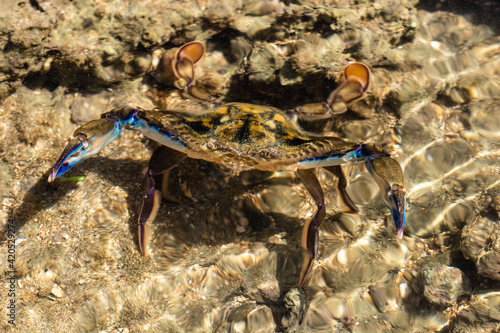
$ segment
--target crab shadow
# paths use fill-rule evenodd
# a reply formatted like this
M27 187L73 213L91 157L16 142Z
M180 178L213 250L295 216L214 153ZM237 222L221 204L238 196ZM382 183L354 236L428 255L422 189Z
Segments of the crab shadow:
M47 182L51 170L49 169L42 174L25 192L20 205L9 212L8 215L9 224L14 225L16 232L21 231L27 222L33 219L34 215L41 211L51 208L55 205L70 192L81 186L77 181L65 181L57 180L51 183ZM82 168L78 171L80 175L85 168L85 174L90 173L97 173L109 181L113 181L118 186L124 189L129 195L128 203L133 205L132 202L138 195L139 191L134 190L130 183L132 180L139 181L137 175L144 167L144 162L140 162L129 159L123 159L117 160L104 157L95 157L87 161L82 162ZM132 176L128 177L119 177L102 172L102 166L106 166L106 169L111 169L118 164L124 168L130 169ZM5 240L6 227L1 232L0 239ZM70 176L75 171L71 170L68 174Z
M277 212L273 212L272 208L265 212L256 202L258 197L270 187L277 186L284 188L295 186L298 180L294 177L255 170L244 172L232 177L227 170L215 164L199 160L187 159L170 172L169 195L178 199L177 203L166 202L162 204L154 223L155 233L150 245L154 250L153 259L159 271L170 272L172 266L182 266L191 265L196 262L202 266L212 265L222 276L226 275L224 253L231 255L241 253L236 249L253 248L253 244L265 247L270 255L241 275L241 285L224 298L235 299L242 297L254 299L256 284L266 281L265 285L274 286L273 282L277 282L278 293L263 292L259 297L271 310L277 325L280 326L280 318L290 314L290 309L286 308L285 301L290 290L298 287L299 275L302 268L304 250L301 245L302 225L299 219L279 212L281 200L269 206L276 208ZM307 293L301 293L301 302L304 306L300 311L305 312ZM272 276L266 277L270 272Z
M302 250L300 246L302 227L298 219L278 213L265 213L248 200L240 200L241 204L233 208L236 199L257 193L268 186L277 185L292 186L297 181L289 177L268 177L273 173L256 171L245 172L238 176L232 176L225 170L211 163L198 160L188 159L171 172L172 176L169 182L174 190L173 196L179 199L178 203L162 202L158 216L153 223L155 228L155 238L167 233L186 247L222 246L243 241L264 243L268 250L276 254L276 278L279 285L279 297L265 301L271 308L274 316L278 318L285 312L284 299L289 290L297 287L298 275L300 271ZM137 219L142 195L141 184L147 162L128 159L113 159L98 156L81 163L79 167L69 171L67 176L96 173L102 181L114 184L119 187L127 194L126 199L129 211L128 228L139 254ZM10 211L8 218L19 234L27 223L33 220L37 213L55 206L71 192L83 186L92 186L87 184L59 180L49 183L48 177L51 171L47 169L25 193L20 205ZM249 222L246 231L238 233L234 225L215 222L211 219L227 221L236 213L244 216ZM284 232L286 240L283 244L272 244L265 240ZM164 244L153 239L150 243L155 252L160 253ZM5 241L7 228L1 231L1 239ZM122 172L109 172L117 169L117 164ZM237 289L237 293L245 293L244 289ZM191 198L185 194L190 192Z
M188 246L222 245L243 240L249 241L266 238L285 232L288 238L286 243L294 245L299 250L302 227L296 219L277 213L264 213L249 200L241 200L239 207L233 207L236 198L254 194L271 185L292 186L296 181L287 177L268 178L273 173L258 171L247 171L238 176L228 175L228 171L212 163L199 160L187 159L180 166L172 170L169 183L173 186L172 196L180 202L174 203L163 200L160 206L160 212L153 223L156 229L156 234L168 233L173 237ZM126 193L126 201L130 215L128 222L128 229L139 253L137 220L141 201L143 175L148 162L126 159L115 159L97 156L81 163L77 168L68 172L68 176L97 173L103 182L114 184ZM32 220L37 213L51 208L71 192L86 185L85 182L66 181L58 179L51 183L47 182L51 169L42 174L25 192L20 204L8 213L8 224L13 225L18 235L27 223ZM240 214L248 220L248 229L237 234L235 225L217 223L218 219L225 220L231 218L230 214ZM278 262L288 261L284 254L291 245L267 244L268 249L278 253ZM6 240L7 224L0 232L0 240ZM286 277L281 281L285 286L291 282ZM115 173L111 170L128 170ZM186 223L186 216L191 216ZM152 246L157 245L153 239Z
M300 221L295 218L280 213L270 212L265 212L255 203L260 193L273 186L291 187L298 181L292 177L270 177L274 173L255 170L243 172L233 177L228 170L216 164L200 160L187 159L170 172L168 194L178 202L163 201L154 223L155 235L150 244L161 258L163 245L170 244L169 239L173 239L187 247L212 246L218 247L241 242L254 242L265 243L268 250L278 254L278 261L286 261L281 255L284 249L296 248L298 252L302 251L300 244L302 229ZM267 241L271 237L281 237L280 234L284 234L286 239L285 243L290 245L273 244ZM285 279L278 279L284 284L288 284ZM297 284L295 279L291 284Z

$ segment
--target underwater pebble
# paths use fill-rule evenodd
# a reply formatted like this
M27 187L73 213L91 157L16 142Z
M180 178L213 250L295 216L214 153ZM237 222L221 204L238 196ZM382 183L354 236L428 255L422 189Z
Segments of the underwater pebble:
M479 274L493 279L500 280L500 232L498 229L498 222L493 221L486 217L481 217L472 223L468 224L463 228L462 237L460 245L460 249L464 255L465 258L473 260L476 265Z
M495 290L490 290L486 291L482 291L472 296L469 305L460 309L457 316L458 320L456 327L458 332L498 332L498 323L500 320L500 292Z
M246 328L245 332L273 332L276 327L274 321L272 312L270 308L264 305L261 305L255 309L250 312L247 316L246 323Z
M493 279L500 280L500 254L496 251L489 251L480 257L477 263L478 272L479 274Z
M424 297L430 302L438 305L447 306L453 304L464 292L464 288L468 283L464 274L460 269L453 267L442 265L443 266L434 267L423 271L424 287Z
M55 297L60 298L64 296L64 293L62 289L59 285L53 285L55 286L51 289L50 293L55 296Z

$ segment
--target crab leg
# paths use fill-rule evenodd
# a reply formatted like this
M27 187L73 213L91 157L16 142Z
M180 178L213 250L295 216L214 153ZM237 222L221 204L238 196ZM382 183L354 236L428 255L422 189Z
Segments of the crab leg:
M299 162L299 168L304 169L308 169L320 167L329 167L357 161L364 161L367 168L377 183L381 191L385 202L392 214L396 226L398 238L402 239L404 230L406 203L406 190L404 184L404 177L402 169L399 163L393 159L379 146L372 144L360 144L357 149L348 150L339 154L326 154L311 158L305 159ZM344 203L354 211L357 210L348 196L345 196L346 192L340 186L340 192ZM339 185L344 181L341 179Z
M302 245L307 251L307 258L301 271L299 279L299 286L302 286L306 279L311 269L318 252L319 236L318 229L324 220L326 215L324 193L319 182L312 169L299 169L295 172L317 204L317 209L316 213L312 219L304 224L302 239Z
M298 169L296 173L310 194L316 202L317 207L317 211L314 217L309 221L304 224L302 239L302 245L307 251L307 257L299 277L299 285L302 287L311 269L318 252L319 235L318 230L324 220L326 215L324 193L318 180L314 173L313 169ZM358 213L359 210L346 191L347 184L347 180L342 170L340 164L324 167L338 178L338 189L342 200L348 208L344 213Z
M144 178L143 185L143 197L138 221L139 225L139 246L141 251L145 256L149 256L149 250L148 245L151 235L150 224L155 218L158 211L162 195L166 196L168 175L170 170L186 158L185 154L161 145L153 154L150 160L148 170Z
M338 177L338 189L342 200L348 208L347 212L357 213L359 210L346 191L347 182L340 165L350 162L364 161L368 170L375 180L381 190L384 201L390 210L397 229L397 236L400 240L403 236L405 220L406 202L406 190L404 184L404 177L402 169L399 163L393 159L379 146L370 144L360 144L357 149L345 151L335 155L330 154L304 160L299 163L299 168L296 172L318 205L318 211L311 221L304 226L303 237L303 246L308 250L308 257L300 275L299 284L303 285L311 268L317 253L318 245L318 229L324 218L324 196L317 179L311 169L319 167L323 167Z
M121 133L121 129L124 125L119 122L109 119L97 119L99 120L94 120L78 128L70 138L68 143L63 152L53 167L48 179L49 183L69 170L73 166L81 161L99 153L103 147L104 147L113 140Z
M149 137L172 148L163 147L157 150L150 160L149 168L143 182L144 193L139 218L139 243L142 254L148 255L146 245L149 239L150 231L148 225L155 217L161 197L160 192L157 188L155 177L162 174L166 176L169 170L183 160L186 156L183 152L185 148L182 143L166 133L161 132L153 126L149 126L146 122L138 113L147 111L127 107L114 109L102 115L101 119L92 121L78 128L71 137L68 144L54 166L47 181L51 182L66 172L78 163L98 153L121 133L124 127L136 128Z
M397 229L397 238L402 239L404 230L406 207L406 190L404 184L404 177L402 169L399 163L390 157L377 157L379 158L369 159L365 162L367 168L377 183L380 189L384 200L391 212Z
M371 82L371 74L369 68L365 65L361 63L351 63L344 68L342 78L342 82L329 96L325 102L321 103L312 103L303 105L286 112L292 116L296 116L303 119L325 119L329 118L333 115L340 114L346 111L348 106L357 101L365 97Z
M53 167L48 179L50 183L60 176L65 173L78 163L88 158L98 154L101 150L118 136L122 131L123 127L131 124L136 120L130 115L132 108L119 108L107 113L103 114L100 119L94 120L87 123L77 129L70 138L68 143L63 152Z
M346 213L358 213L359 209L350 197L346 189L347 187L347 180L344 174L340 165L332 165L334 166L323 167L329 171L333 174L338 178L338 188L341 200L349 209L342 212Z

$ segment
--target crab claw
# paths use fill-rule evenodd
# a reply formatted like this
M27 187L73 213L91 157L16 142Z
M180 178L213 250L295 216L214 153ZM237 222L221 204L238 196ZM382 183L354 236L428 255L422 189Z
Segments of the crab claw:
M397 236L400 240L403 236L405 220L406 202L406 190L404 186L404 178L402 169L399 163L395 160L389 157L379 157L368 160L366 163L367 168L377 183L382 192L383 198L391 212L397 229Z
M68 144L59 158L53 167L48 179L49 183L66 172L78 163L88 158L97 154L110 142L120 134L121 130L119 122L117 122L111 119L99 119L90 122L78 128L70 138Z
M353 63L345 66L343 73L343 83L335 90L331 93L327 100L328 105L332 105L336 103L341 102L347 105L351 104L365 97L371 81L371 74L369 68L365 65L361 63Z

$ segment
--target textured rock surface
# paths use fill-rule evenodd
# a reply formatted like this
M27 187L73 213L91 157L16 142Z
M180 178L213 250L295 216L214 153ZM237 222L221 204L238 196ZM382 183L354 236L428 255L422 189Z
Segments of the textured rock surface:
M430 302L439 305L448 306L453 305L468 287L468 281L465 280L464 273L458 268L446 266L439 266L423 270L424 288L424 297Z
M407 0L333 1L153 1L36 1L3 1L0 16L0 214L2 235L0 271L4 277L9 271L6 225L16 225L16 327L9 324L7 314L0 316L1 330L17 332L143 332L255 332L344 331L367 332L494 331L500 329L499 290L500 134L500 39L493 29L458 11L428 11L430 5ZM74 168L68 176L85 176L85 181L47 183L48 172L76 127L115 105L197 109L200 105L184 100L175 89L158 83L152 70L159 53L192 40L204 41L209 52L198 67L198 84L225 101L253 102L287 109L305 103L322 102L340 82L340 70L350 61L362 61L372 69L373 83L367 99L355 104L327 130L354 141L378 142L404 165L408 192L407 226L404 240L398 241L389 215L376 186L362 164L345 166L351 195L362 211L358 214L339 214L341 204L332 175L322 170L316 171L327 196L327 219L320 230L320 255L306 287L299 289L296 282L302 263L301 226L313 213L312 199L291 174L243 173L235 178L226 170L207 162L187 160L171 172L169 187L181 203L162 205L155 223L151 260L138 254L136 223L141 194L140 183L154 144L134 132L126 132L98 156ZM439 277L448 275L456 288L445 299L428 296L429 292L448 285ZM0 308L8 308L8 285L2 282ZM443 9L453 9L453 1L444 1ZM470 282L470 288L462 287L458 277Z

